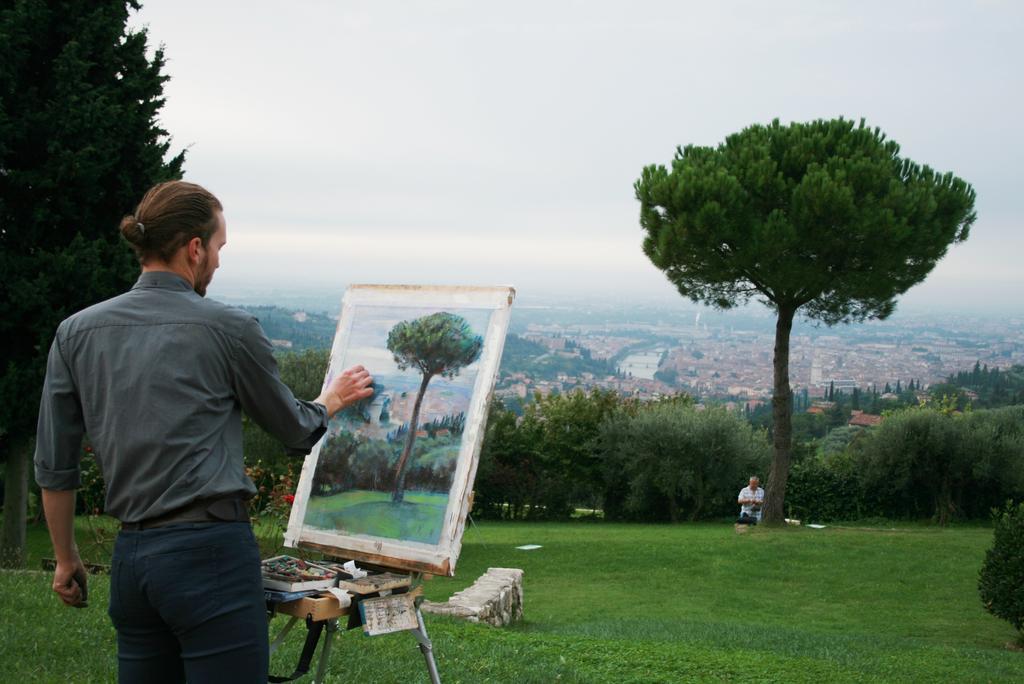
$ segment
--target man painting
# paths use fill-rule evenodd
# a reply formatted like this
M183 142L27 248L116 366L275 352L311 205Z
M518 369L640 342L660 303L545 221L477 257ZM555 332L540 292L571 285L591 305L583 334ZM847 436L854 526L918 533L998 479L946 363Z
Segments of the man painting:
M759 477L754 475L749 478L748 486L744 487L739 493L737 502L741 507L740 515L736 524L755 525L761 520L764 491L759 485Z
M221 203L202 186L174 180L151 188L119 228L140 261L143 273L129 292L80 311L60 324L50 350L39 415L35 469L57 562L52 588L66 605L84 604L85 576L74 538L75 489L80 486L81 440L87 433L107 487L105 511L122 522L112 556L109 615L117 631L119 680L135 682L266 682L268 647L259 551L249 523L246 501L257 491L245 472L242 453L242 410L297 455L306 454L325 432L330 417L343 408L372 395L372 377L359 365L334 378L314 401L299 401L280 379L271 346L256 319L247 313L204 298L228 236Z

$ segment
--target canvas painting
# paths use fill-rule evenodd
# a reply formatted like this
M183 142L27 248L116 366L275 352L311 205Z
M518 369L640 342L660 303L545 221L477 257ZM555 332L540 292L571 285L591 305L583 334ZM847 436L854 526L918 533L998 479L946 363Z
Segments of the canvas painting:
M327 433L305 459L285 539L286 546L305 546L386 567L449 575L454 574L487 416L515 292L508 287L353 286L346 292L325 383L352 365L363 364L374 378L374 396L340 412L331 420Z

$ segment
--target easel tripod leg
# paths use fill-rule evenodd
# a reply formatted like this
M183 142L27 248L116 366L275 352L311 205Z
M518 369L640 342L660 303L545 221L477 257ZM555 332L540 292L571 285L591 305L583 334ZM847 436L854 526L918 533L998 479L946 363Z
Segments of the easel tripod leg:
M419 648L425 659L432 684L441 684L436 664L433 653L432 643L427 633L423 617L418 605L417 604L416 611L418 624L418 628L411 632L419 643Z
M322 684L324 683L331 650L333 638L338 628L338 619L328 619L325 626L326 633L315 676L313 680L313 684Z
M289 621L269 646L269 652L272 656L279 647L287 635L298 620L296 617L291 617Z

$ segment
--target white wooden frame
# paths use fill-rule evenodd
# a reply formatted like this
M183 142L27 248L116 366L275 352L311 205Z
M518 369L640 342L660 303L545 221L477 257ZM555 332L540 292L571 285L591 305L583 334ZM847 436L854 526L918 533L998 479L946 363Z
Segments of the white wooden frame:
M453 576L470 505L472 486L475 478L488 410L492 398L515 292L512 287L353 285L345 292L339 322L332 349L328 376L343 369L334 366L342 360L348 345L356 310L360 307L421 307L435 311L450 309L487 309L492 311L471 396L439 543L435 545L420 542L321 530L304 525L315 470L326 435L306 457L302 469L284 540L285 546L313 548L330 554L391 568Z

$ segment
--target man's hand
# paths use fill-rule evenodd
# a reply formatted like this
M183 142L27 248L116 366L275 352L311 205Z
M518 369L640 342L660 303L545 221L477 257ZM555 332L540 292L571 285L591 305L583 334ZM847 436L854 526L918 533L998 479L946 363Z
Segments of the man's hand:
M332 380L328 386L315 401L322 404L326 407L329 418L341 410L363 399L371 397L374 392L372 385L373 379L367 370L360 364L346 370Z
M53 490L41 488L43 506L57 563L52 588L66 605L84 607L87 597L86 574L78 552L74 537L74 524L75 490Z
M76 552L73 558L67 562L57 561L52 587L54 591L67 606L85 607L87 603L86 571Z

